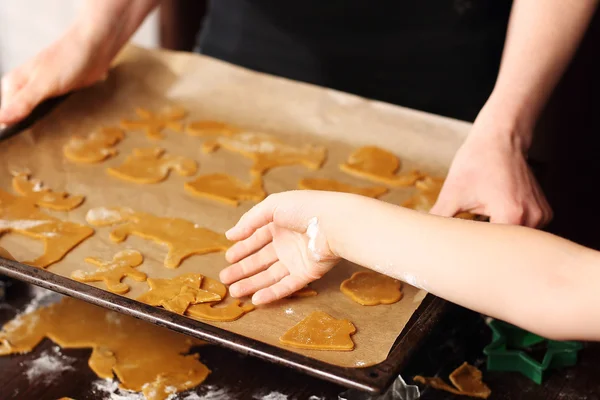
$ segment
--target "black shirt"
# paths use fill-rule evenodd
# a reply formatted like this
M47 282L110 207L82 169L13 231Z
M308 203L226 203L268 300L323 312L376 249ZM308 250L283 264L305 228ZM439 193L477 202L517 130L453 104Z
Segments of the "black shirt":
M474 119L491 92L497 76L512 2L504 0L310 0L301 1L281 0L216 0L211 3L198 43L198 49L201 53L252 69L347 92L408 107L470 121Z

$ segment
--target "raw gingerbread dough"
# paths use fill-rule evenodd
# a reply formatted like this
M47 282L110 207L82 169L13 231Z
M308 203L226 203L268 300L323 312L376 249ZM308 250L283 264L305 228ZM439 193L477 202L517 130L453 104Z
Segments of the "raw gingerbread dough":
M400 161L395 155L383 149L373 146L366 146L358 149L349 156L347 162L340 165L340 169L349 174L362 178L396 187L413 186L423 175L421 172L414 170L404 175L395 175L400 168Z
M125 250L119 252L114 256L112 261L105 261L101 259L93 257L86 258L85 261L91 264L98 266L99 270L90 272L81 270L74 271L71 275L72 279L82 282L96 282L103 281L109 291L119 294L127 293L130 289L130 285L120 282L126 277L132 278L136 281L141 282L145 281L148 276L144 273L135 269L143 263L143 257L140 252L133 250Z
M240 201L247 200L251 200L257 202L263 200L266 196L262 183L262 177L256 175L250 185L245 184L238 179L230 175L221 173L212 174L201 176L193 181L185 183L184 187L187 192L198 197L203 197L216 200L232 206L238 206Z
M423 179L416 182L415 186L419 192L414 195L403 203L401 205L404 207L423 212L428 212L434 205L440 193L444 183L444 178L440 178L428 176L424 176ZM467 212L456 214L455 218L468 219L475 219L475 215Z
M299 189L310 190L316 190L340 192L356 194L368 197L377 198L388 192L387 188L382 186L364 187L360 187L347 184L332 179L318 178L305 178L299 181L298 186Z
M24 236L42 241L44 245L44 253L34 260L23 263L36 267L45 268L60 260L73 248L93 234L94 230L90 227L72 222L62 221L39 210L38 207L57 209L69 209L82 202L77 199L73 202L72 197L66 197L61 193L52 193L48 192L42 197L29 191L30 183L24 176L16 176L13 185L24 193L31 193L24 197L15 196L0 189L0 235L7 232L13 232Z
M324 350L349 351L354 349L354 343L351 337L356 331L355 327L349 320L337 320L326 313L319 311L315 311L289 330L280 338L280 343L301 349Z
M122 242L130 235L135 235L148 240L152 240L169 248L164 264L168 268L176 268L181 264L182 260L194 254L199 255L227 250L232 244L224 235L212 231L184 219L159 217L141 212L136 212L130 209L117 207L111 208L100 207L89 210L86 216L86 221L93 226L108 226L117 225L110 234L110 239L114 242Z
M193 121L188 124L186 128L187 133L192 136L211 136L215 135L220 136L230 136L239 131L238 129L228 124L222 122L209 120L202 120L200 121Z
M160 306L170 311L183 315L190 305L201 303L219 301L223 298L218 294L200 288L203 279L208 279L199 274L190 273L169 279L148 279L150 290L138 297L138 301L155 306Z
M245 314L255 309L252 304L241 304L240 300L236 299L225 305L220 304L216 306L209 304L198 304L190 306L186 311L186 315L194 319L224 322L228 322L237 320Z
M360 271L353 274L352 277L342 282L340 286L340 291L354 301L362 305L369 306L383 304L392 304L398 302L402 297L401 286L401 282L385 275L369 271Z
M317 291L307 286L297 291L288 297L292 298L296 298L311 297L316 296L318 295Z
M84 196L72 196L63 192L54 192L50 189L45 187L40 180L30 179L27 174L18 174L13 177L12 184L15 191L40 207L57 211L70 211L82 204L85 198Z
M148 184L160 182L167 178L171 170L175 170L180 176L192 176L197 172L198 164L193 160L181 156L165 155L164 149L156 147L152 148L138 148L133 151L120 166L107 168L108 173L113 176L127 181L144 184Z
M272 168L280 166L301 165L314 170L319 169L326 159L326 149L321 146L306 145L302 146L294 146L284 142L273 136L265 133L245 132L241 132L229 137L219 137L214 141L205 143L203 150L207 152L211 152L222 146L229 151L236 152L255 161L250 171L255 175L262 175Z
M178 107L173 107L162 113L155 113L143 108L136 108L135 112L140 119L138 120L131 120L125 119L121 121L121 127L128 130L145 130L147 138L154 140L162 139L163 137L162 131L167 128L180 133L183 129L183 125L180 121L187 115L187 111L185 109Z
M455 387L448 384L442 379L438 377L428 377L416 376L412 379L416 382L427 385L439 390L443 390L454 394L487 399L491 394L491 390L486 384L482 382L482 374L479 369L465 362L452 372L449 377L450 380Z
M97 163L114 156L119 152L113 147L124 138L124 133L122 129L109 127L107 128L102 128L92 133L87 137L77 136L73 136L63 148L63 152L66 158L75 163Z
M191 347L202 345L202 341L183 335L155 325L71 298L64 298L59 302L21 316L7 323L0 332L0 355L24 353L30 352L46 337L63 348L93 348L89 363L90 368L102 379L113 379L115 374L121 383L121 388L144 393L147 400L165 400L172 394L192 389L204 381L211 371L199 361L198 354L189 354Z

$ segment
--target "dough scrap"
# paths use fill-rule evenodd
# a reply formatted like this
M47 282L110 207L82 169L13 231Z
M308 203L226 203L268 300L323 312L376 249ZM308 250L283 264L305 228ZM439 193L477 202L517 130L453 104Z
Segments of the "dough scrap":
M45 187L41 181L36 179L30 179L30 176L26 174L17 174L12 181L13 190L35 204L40 207L57 211L69 211L74 209L81 205L86 197L83 196L72 196L63 192L54 192L50 189Z
M168 246L168 251L164 263L167 268L177 268L185 258L195 254L200 255L215 252L226 251L232 244L225 236L183 219L159 217L147 213L137 212L127 208L115 207L111 208L100 207L89 210L86 216L86 221L93 226L108 226L117 225L110 234L110 239L114 242L123 242L130 234Z
M158 140L164 137L162 131L167 128L176 132L182 132L183 128L182 119L186 117L187 113L185 109L178 107L173 107L162 113L155 113L141 107L134 110L140 119L136 120L123 119L121 122L121 127L128 130L137 131L141 130L145 131L147 138L154 140Z
M317 291L307 286L303 288L290 295L289 298L296 298L313 297L318 295Z
M482 372L477 368L465 362L452 372L449 377L454 387L448 384L442 379L438 377L432 377L414 376L414 381L422 384L427 385L439 390L443 390L454 394L487 399L491 394L491 390L486 384L482 382Z
M354 343L351 337L356 331L355 327L349 320L337 320L326 313L319 311L315 311L301 321L280 337L280 343L301 349L324 350L349 351L354 349Z
M419 170L413 170L406 174L397 175L396 173L400 168L400 160L393 154L383 149L373 146L366 146L358 149L349 155L347 161L339 166L341 170L351 175L396 187L401 187L412 186L424 176Z
M224 322L229 322L237 320L245 314L254 310L256 308L251 304L241 304L240 300L236 299L225 305L220 304L217 306L209 304L198 304L190 306L186 311L186 315L194 319Z
M167 178L171 170L175 170L180 176L192 176L197 172L198 164L193 160L182 156L166 155L164 149L156 147L152 148L136 148L133 151L120 166L107 168L107 172L113 176L128 181L143 184L149 184L161 182Z
M404 207L423 212L428 212L435 204L443 186L445 179L437 177L424 176L423 179L416 182L415 186L419 192L414 195L403 203L401 205ZM467 212L463 212L456 215L455 218L466 219L476 219L475 215Z
M74 271L71 275L72 279L82 282L96 282L103 281L109 291L119 294L123 294L129 292L130 286L121 282L126 276L140 282L146 281L147 275L144 273L133 268L140 266L143 261L143 257L141 253L135 250L125 250L119 252L114 256L112 261L105 261L101 259L93 257L85 258L85 262L98 266L99 270L90 272L81 270Z
M377 198L388 192L387 188L382 186L362 187L346 184L332 179L318 178L305 178L299 181L298 186L299 189L310 190L316 190L340 192L356 194L373 198Z
M204 279L208 279L199 274L190 273L169 279L148 279L150 290L140 296L137 300L144 303L155 306L160 306L170 311L183 315L190 305L207 302L221 301L222 297L218 294L214 293L201 288L201 283Z
M362 305L369 306L384 304L392 304L398 302L402 297L401 286L401 282L385 275L369 271L360 271L353 274L351 278L347 279L341 283L340 288L341 292L354 301Z
M230 175L221 173L213 174L201 176L193 181L185 183L184 187L187 192L195 196L207 198L219 201L232 206L238 206L240 201L247 200L258 202L262 200L266 197L266 193L263 188L262 179L260 176L254 177L251 185L246 185L238 179Z
M98 163L103 161L118 154L118 150L113 147L124 138L124 132L121 128L105 127L93 132L87 137L77 136L72 136L67 144L63 148L63 152L66 158L71 161L77 163Z
M239 131L239 129L233 126L219 121L205 120L191 121L186 127L186 133L192 136L226 136L230 136Z
M204 344L204 342L149 323L74 299L65 297L59 302L18 317L7 323L0 332L0 355L24 353L30 352L46 337L63 348L93 348L89 363L90 368L102 379L113 379L115 374L121 383L120 388L144 393L147 400L164 400L171 394L185 391L193 388L202 383L210 373L209 369L199 361L198 354L188 354L192 347Z
M0 235L9 232L16 233L34 239L42 241L44 246L44 251L42 255L31 261L24 261L24 263L34 267L45 268L62 259L67 253L94 233L93 229L87 226L67 221L62 221L39 210L38 207L65 209L70 209L77 201L67 200L59 193L51 193L43 199L33 195L24 197L15 196L0 189ZM22 177L16 176L12 184L31 183Z
M251 173L255 175L262 175L274 167L296 165L301 165L314 170L320 169L325 160L327 153L325 148L321 146L308 145L300 146L294 146L284 142L273 136L265 133L247 132L241 132L228 137L218 137L215 141L207 142L203 145L204 152L210 152L222 147L230 151L238 153L245 157L252 159L255 162L251 168Z

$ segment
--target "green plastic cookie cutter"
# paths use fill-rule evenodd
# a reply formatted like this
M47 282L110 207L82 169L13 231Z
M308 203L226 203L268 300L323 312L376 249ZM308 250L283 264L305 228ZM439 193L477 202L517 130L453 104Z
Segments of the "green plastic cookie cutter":
M487 357L487 371L510 371L519 372L538 384L541 384L547 371L551 369L558 369L575 365L578 358L578 352L583 346L580 342L570 341L559 341L549 340L502 321L492 320L486 321L493 334L492 342L482 350Z

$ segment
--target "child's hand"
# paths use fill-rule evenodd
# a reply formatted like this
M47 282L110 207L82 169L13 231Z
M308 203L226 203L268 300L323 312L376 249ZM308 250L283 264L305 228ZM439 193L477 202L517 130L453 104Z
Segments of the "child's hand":
M340 259L330 248L325 231L326 224L320 216L327 214L327 203L334 207L337 194L325 192L301 191L292 191L272 195L248 211L226 234L230 240L239 241L226 252L226 259L234 264L222 271L220 277L223 283L230 284L230 293L234 298L254 294L252 300L254 304L264 304L286 297L299 290L309 283L320 278L334 266Z

